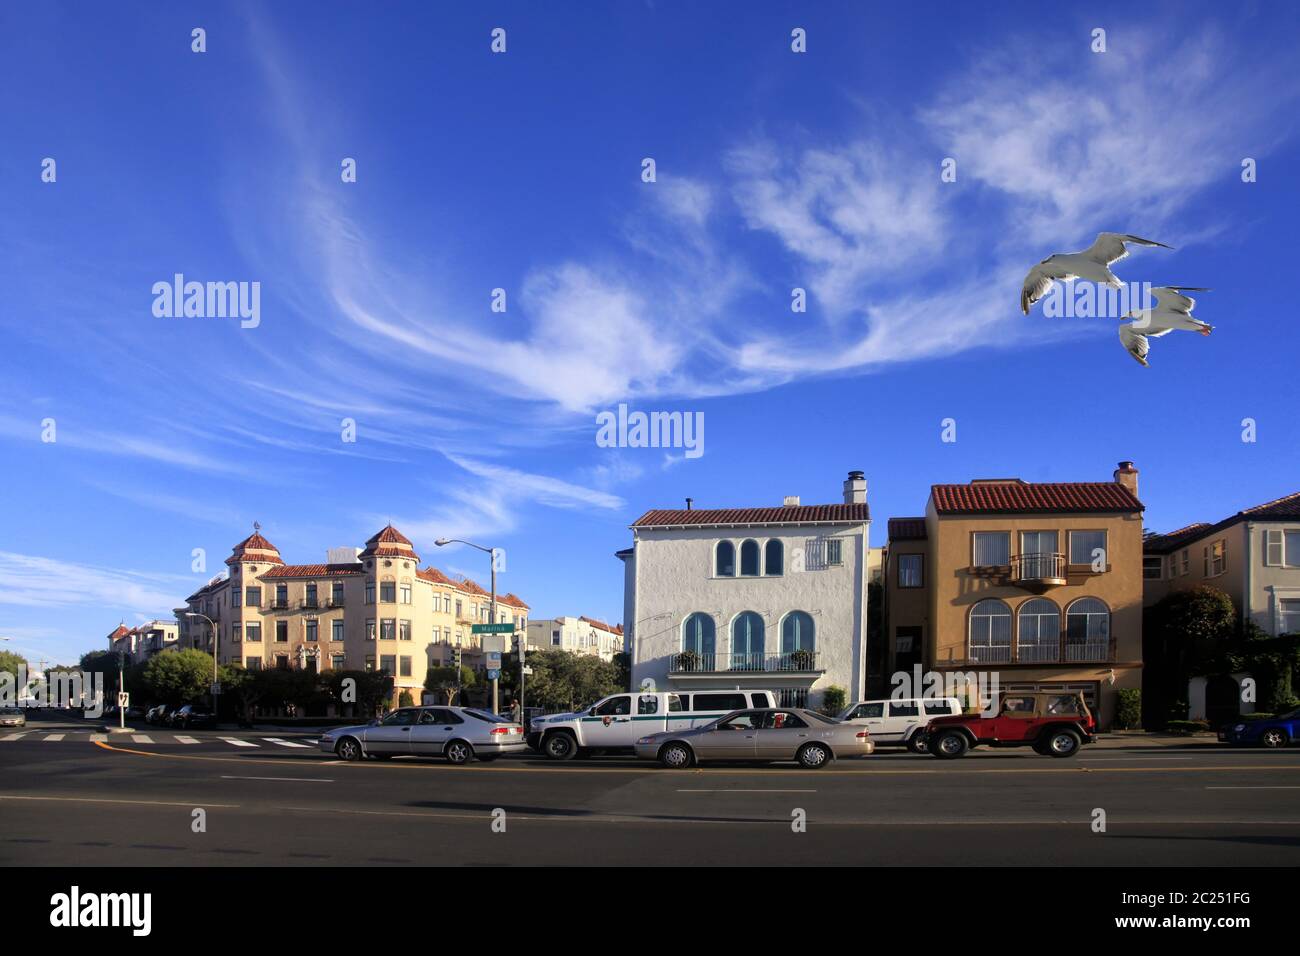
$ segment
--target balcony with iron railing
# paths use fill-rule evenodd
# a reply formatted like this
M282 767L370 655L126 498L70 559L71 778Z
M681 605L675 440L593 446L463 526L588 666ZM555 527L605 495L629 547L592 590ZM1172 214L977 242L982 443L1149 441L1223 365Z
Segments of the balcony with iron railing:
M1010 644L972 645L967 647L967 659L963 662L951 661L946 663L993 664L1038 664L1104 662L1114 660L1110 639L1094 639L1084 641L1042 642L1034 644L1022 643L1014 647Z
M1011 581L1016 584L1047 587L1061 586L1067 583L1065 555L1060 553L1029 553L1012 556L1011 561Z
M693 651L680 652L671 657L669 663L669 674L803 673L817 673L824 669L819 666L819 652L810 650L798 650L791 652L775 654L755 653L727 654L700 654Z

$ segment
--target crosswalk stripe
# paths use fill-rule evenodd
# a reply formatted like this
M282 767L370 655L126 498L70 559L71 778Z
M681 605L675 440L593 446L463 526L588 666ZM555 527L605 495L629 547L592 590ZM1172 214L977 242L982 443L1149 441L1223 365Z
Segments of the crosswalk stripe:
M176 735L175 739L182 744L198 744L199 740L190 736Z
M268 737L263 739L267 741L272 742L285 747L294 748L301 748L306 749L309 745L285 740L278 738Z
M0 740L5 741L17 740L27 735L27 732L20 732L16 733L13 733L0 738Z
M224 737L218 738L234 746L241 747L258 747L259 745L254 743L236 738Z
M149 736L145 734L136 734L132 736L133 742L140 744L149 744L153 742Z
M61 733L52 733L45 736L43 740L50 741L59 741L64 739L65 734Z
M107 734L92 733L89 738L91 742L103 742L108 739Z

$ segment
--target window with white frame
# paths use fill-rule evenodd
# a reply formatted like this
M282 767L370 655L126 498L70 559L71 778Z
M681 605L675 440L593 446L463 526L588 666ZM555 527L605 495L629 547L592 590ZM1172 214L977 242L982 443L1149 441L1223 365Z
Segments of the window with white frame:
M1300 530L1268 529L1265 532L1265 564L1269 566L1300 567Z
M923 554L899 554L898 559L898 588L919 588L923 586Z
M984 659L993 660L1005 652L1004 660L1009 660L1012 626L1011 610L1003 601L996 599L985 599L975 604L971 611L969 640L972 659L979 661Z
M1058 657L1060 629L1060 613L1056 603L1044 598L1033 598L1021 605L1018 611L1018 646L1020 661L1055 661Z
M1109 642L1110 611L1106 604L1098 598L1087 597L1078 599L1068 606L1066 614L1067 644L1095 644Z
M715 576L735 576L735 546L729 541L719 541L716 547L715 554Z
M1165 559L1157 555L1149 555L1143 557L1143 575L1144 579L1153 580L1162 580L1165 561Z
M988 567L1007 566L1010 562L1009 550L1010 546L1010 532L975 532L972 537L973 550L972 565L976 567Z
M1069 531L1069 563L1077 565L1090 565L1099 558L1103 570L1108 562L1106 533L1104 530L1096 531Z
M741 576L760 576L761 551L758 542L751 539L743 542L741 546L740 571Z
M826 540L825 545L826 564L829 566L837 566L842 564L842 540L838 538L831 538Z
M1300 633L1300 599L1282 599L1278 601L1279 616L1279 635Z

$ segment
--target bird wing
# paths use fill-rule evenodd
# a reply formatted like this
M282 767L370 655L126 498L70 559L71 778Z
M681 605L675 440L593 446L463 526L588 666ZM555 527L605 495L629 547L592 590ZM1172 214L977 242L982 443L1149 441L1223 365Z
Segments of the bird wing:
M1101 232L1093 243L1083 254L1101 263L1109 265L1124 258L1128 255L1126 243L1165 248L1173 248L1164 244L1128 234L1123 234L1108 232Z
M1152 290L1160 309L1189 315L1194 306L1196 300L1182 293L1192 291L1201 292L1210 290L1199 287L1157 287Z
M1062 269L1054 267L1049 267L1046 261L1034 266L1028 273L1022 286L1021 303L1022 312L1027 315L1034 304L1042 298L1050 288L1054 280L1074 278L1072 274Z
M1121 343L1127 352L1144 367L1148 365L1146 358L1149 352L1149 343L1146 335L1134 331L1132 325L1122 323L1119 327L1119 336Z

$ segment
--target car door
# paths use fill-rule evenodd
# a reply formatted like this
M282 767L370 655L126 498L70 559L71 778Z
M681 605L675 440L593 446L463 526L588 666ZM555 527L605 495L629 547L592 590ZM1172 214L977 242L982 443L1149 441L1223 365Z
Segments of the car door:
M754 757L756 736L763 712L745 711L724 718L715 728L690 739L699 759L749 759Z
M898 743L904 741L923 721L920 711L920 702L914 698L905 700L891 700L887 702L887 716L884 728L883 742Z
M885 716L885 702L881 701L861 703L846 718L856 724L865 726L873 739L884 741L886 737Z
M638 736L632 716L634 695L622 694L610 697L596 705L587 716L583 717L583 741L588 747L631 747Z
M425 708L420 710L416 723L410 732L410 749L414 755L441 755L447 741L451 739L460 718L444 708Z
M813 732L805 721L796 714L780 710L765 712L756 734L755 747L755 756L760 759L785 760L793 760L799 749L811 739Z
M410 754L411 742L410 736L417 719L419 711L415 708L403 708L388 714L376 725L368 728L365 733L365 748L369 753Z
M1032 737L1038 722L1035 698L1031 695L1007 695L1002 698L1000 711L996 721L995 737L1000 741L1011 742L1023 741Z

